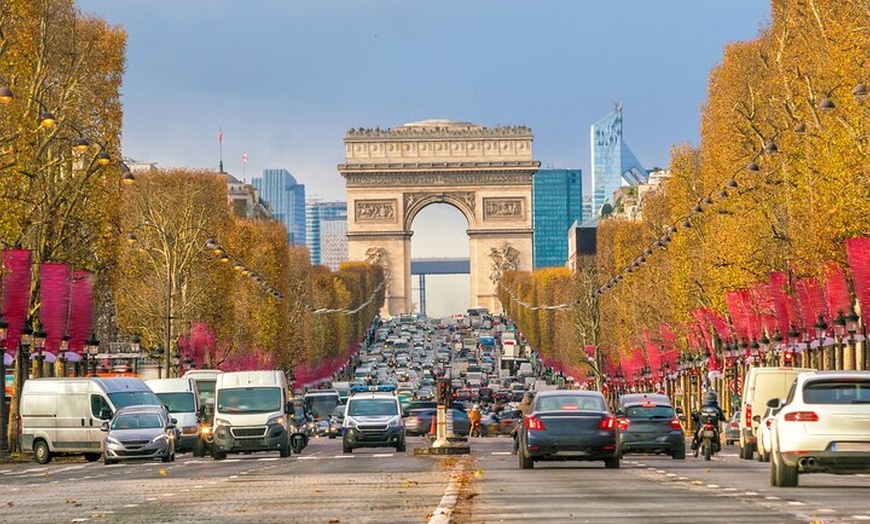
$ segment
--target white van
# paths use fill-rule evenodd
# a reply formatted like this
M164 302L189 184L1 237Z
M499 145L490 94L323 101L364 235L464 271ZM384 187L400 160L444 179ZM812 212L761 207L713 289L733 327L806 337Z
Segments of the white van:
M136 405L163 405L161 401L143 381L137 378L125 377L110 378L82 377L78 378L39 378L27 380L23 385L20 410L21 424L21 444L23 452L32 452L35 460L41 464L46 464L56 455L70 455L81 454L90 462L96 461L101 457L104 434L101 427L103 421L111 419L115 411L124 407Z
M190 369L184 373L183 378L189 378L194 380L200 406L204 407L211 401L212 404L214 400L215 387L218 376L223 373L221 370L211 369Z
M792 384L800 373L815 370L811 368L781 367L752 367L748 372L744 380L743 390L741 400L739 423L739 454L742 459L752 459L757 447L757 429L769 399L786 397Z
M177 420L176 426L180 431L181 436L176 445L176 452L193 452L194 456L200 457L204 456L205 443L200 440L200 422L201 410L195 384L192 378L167 378L161 379L146 380L146 383L167 408L172 418Z
M289 401L288 384L284 372L277 370L249 371L227 372L219 375L216 382L213 442L212 455L215 460L223 460L228 453L277 450L282 457L288 457L291 452L287 418L286 414L293 413L293 403Z

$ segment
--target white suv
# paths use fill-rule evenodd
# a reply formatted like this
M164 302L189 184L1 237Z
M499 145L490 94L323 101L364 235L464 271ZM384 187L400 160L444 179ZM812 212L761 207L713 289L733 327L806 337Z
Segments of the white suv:
M825 473L847 474L870 473L870 371L815 371L799 374L786 399L774 399L769 402L769 407L780 408L771 425L771 454L770 485L782 487L794 487L798 485L798 474Z
M343 423L343 435L342 448L344 453L352 453L353 449L363 447L394 447L398 453L406 451L405 431L400 400L394 393L381 386L370 390L360 391L355 389L347 401Z

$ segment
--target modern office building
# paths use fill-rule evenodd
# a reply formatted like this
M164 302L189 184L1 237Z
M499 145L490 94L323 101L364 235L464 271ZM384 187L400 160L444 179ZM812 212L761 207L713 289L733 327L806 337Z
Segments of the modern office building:
M564 266L568 257L567 234L570 227L575 221L582 219L582 174L580 169L543 169L537 171L533 178L532 196L533 200L533 268Z
M622 105L617 103L612 112L591 126L591 144L592 166L591 180L592 184L592 207L594 216L598 214L605 203L613 205L612 196L621 186L626 185L632 186L645 183L647 179L647 170L642 166L623 139Z
M311 198L306 205L306 238L312 265L325 265L334 270L338 269L338 265L348 259L347 222L347 202L322 202Z
M254 177L251 184L259 191L260 197L271 205L273 218L284 223L288 232L288 237L291 244L300 245L306 244L306 221L305 188L303 184L298 184L295 178L286 169L264 169L262 177Z

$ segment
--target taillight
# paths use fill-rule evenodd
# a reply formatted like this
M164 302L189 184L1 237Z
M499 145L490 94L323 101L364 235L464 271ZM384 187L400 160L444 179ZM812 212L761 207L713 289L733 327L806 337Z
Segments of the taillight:
M752 408L751 404L747 404L744 416L745 427L750 428L752 427Z
M599 430L613 430L616 426L616 419L611 416L607 416L600 421L599 426Z
M818 416L815 412L807 411L798 411L784 414L784 420L792 422L815 422L819 420Z
M525 418L525 425L528 430L542 431L546 430L544 424L539 418L533 416L529 416Z
M629 421L627 418L621 417L616 420L618 421L617 422L618 426L621 431L626 431L629 426Z
M672 429L677 430L683 430L682 425L679 419L678 418L674 418L669 421L672 428Z
M772 424L772 419L769 418L765 420L765 424L767 428L770 428Z

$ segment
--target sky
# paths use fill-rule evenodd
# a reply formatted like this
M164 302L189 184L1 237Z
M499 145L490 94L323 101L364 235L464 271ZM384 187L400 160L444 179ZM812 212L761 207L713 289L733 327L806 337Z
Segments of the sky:
M124 113L123 156L164 167L217 168L220 156L217 130L222 129L224 170L247 181L269 168L287 168L306 189L307 197L346 201L345 184L335 167L344 161L343 137L349 128L388 128L428 118L468 121L487 126L528 125L534 134L533 155L543 168L581 168L584 174L584 193L590 184L590 125L607 114L618 100L623 104L624 139L647 169L668 166L671 146L699 141L699 115L706 96L709 75L728 43L754 38L770 18L770 3L760 0L471 0L308 0L77 0L81 10L123 27L127 33L127 65L122 92ZM467 224L457 210L441 204L425 209L414 224L413 257L468 256ZM468 306L468 276L439 278L441 285L426 284L430 314L444 315Z

